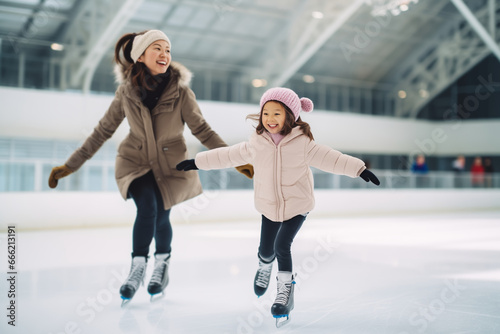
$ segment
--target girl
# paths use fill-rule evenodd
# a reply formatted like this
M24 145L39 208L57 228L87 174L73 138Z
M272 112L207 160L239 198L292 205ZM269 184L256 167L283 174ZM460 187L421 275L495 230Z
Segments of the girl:
M258 119L258 125L255 132L248 141L231 146L198 153L194 159L181 161L177 166L177 170L218 169L252 163L255 171L254 179L255 201L256 208L262 215L260 245L258 251L259 265L254 282L255 293L259 296L263 295L267 289L274 259L278 261L277 287L278 291L276 299L270 310L277 321L277 325L287 322L289 313L294 305L293 301L294 279L292 272L291 244L307 215L314 208L313 177L309 165L328 172L354 177L361 176L365 181L380 185L379 181L375 175L367 169L361 160L341 153L326 146L315 143L309 125L301 120L299 116L300 111L311 112L314 104L307 98L300 98L290 89L278 87L267 90L260 100L261 113L247 118ZM279 317L286 317L285 322L279 323Z
M160 30L150 30L143 32L126 34L119 39L115 47L116 76L120 84L116 91L115 97L108 110L82 146L74 152L64 165L53 168L49 178L49 187L56 188L59 179L76 171L95 154L105 141L110 138L126 116L130 127L129 135L120 143L116 160L115 174L118 187L123 198L132 198L137 206L137 211L132 236L132 263L130 273L120 290L124 305L133 297L140 284L144 279L150 245L154 237L156 245L154 270L147 291L153 296L163 292L168 283L168 271L171 249L172 229L169 217L171 207L198 195L203 191L197 174L193 173L187 175L179 172L173 167L176 162L187 157L187 151L183 132L185 123L204 146L210 149L227 146L221 138L212 130L203 117L195 99L195 95L189 87L191 73L182 65L171 61L171 44L169 38ZM253 174L252 165L237 167L238 171L251 178Z

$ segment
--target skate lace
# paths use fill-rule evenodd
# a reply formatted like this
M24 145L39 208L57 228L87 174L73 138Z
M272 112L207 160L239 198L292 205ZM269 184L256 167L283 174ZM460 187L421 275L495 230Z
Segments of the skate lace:
M268 286L272 269L272 265L270 264L261 264L259 269L258 270L258 274L256 282L256 285L265 288Z
M163 276L166 269L167 263L163 261L157 263L155 263L155 267L150 281L150 285L152 283L161 284L162 282Z
M137 265L133 266L131 271L127 280L127 284L131 285L137 288L141 282L144 276L145 265Z
M292 283L284 283L278 282L277 286L278 290L275 302L280 304L285 305L287 304L290 293Z

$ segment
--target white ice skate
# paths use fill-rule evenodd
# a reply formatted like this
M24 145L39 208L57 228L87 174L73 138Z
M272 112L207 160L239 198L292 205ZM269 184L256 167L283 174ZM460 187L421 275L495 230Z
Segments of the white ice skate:
M141 283L144 285L144 277L146 270L146 257L141 256L137 256L133 258L129 275L124 283L120 288L120 292L122 300L122 307L129 303L134 296Z
M148 291L151 296L150 302L152 302L164 296L164 290L168 284L169 280L168 272L170 256L170 253L166 253L162 254L155 254L155 264L153 273L150 281L148 285ZM162 294L160 296L156 298L158 294Z
M291 272L278 272L277 281L277 294L276 299L274 303L271 308L271 312L274 318L276 318L276 327L279 328L286 324L290 321L290 313L294 306L294 286L295 284L294 277Z
M267 290L269 283L271 273L273 264L273 262L267 263L259 259L259 267L256 273L254 280L254 290L255 294L259 297L263 295Z

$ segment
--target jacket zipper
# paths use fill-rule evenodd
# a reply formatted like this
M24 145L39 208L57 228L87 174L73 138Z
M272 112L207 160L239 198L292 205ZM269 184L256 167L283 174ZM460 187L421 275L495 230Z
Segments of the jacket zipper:
M275 189L277 201L277 213L278 221L283 221L284 219L284 202L283 200L281 191L280 186L281 175L279 165L280 149L279 145L277 145L275 151L275 167L274 171L275 183Z
M275 144L275 150L274 154L275 160L275 166L273 175L275 182L275 194L277 206L276 207L276 215L278 219L277 219L279 222L279 211L280 203L278 191L277 171L278 165L277 167L278 161L278 157L277 159L278 152L278 148Z
M277 213L278 221L284 221L285 207L285 203L283 198L279 181L281 180L281 173L278 172L278 165L281 149L281 145L284 144L283 140L276 146L272 140L268 138L275 147L275 167L274 171L275 187L275 193L277 200ZM294 138L289 139L285 144L293 140L296 137L292 137Z

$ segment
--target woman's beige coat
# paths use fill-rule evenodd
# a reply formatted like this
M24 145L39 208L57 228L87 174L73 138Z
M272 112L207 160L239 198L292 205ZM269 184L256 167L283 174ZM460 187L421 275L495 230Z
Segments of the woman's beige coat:
M313 190L314 186L313 178L310 166L332 173L356 177L366 168L363 161L335 150L327 146L317 144L303 133L299 127L295 127L290 134L285 136L277 146L266 132L261 135L254 133L248 141L231 146L203 152L196 154L195 163L198 168L205 170L227 168L249 163L254 165L254 189L255 207L259 212L272 221L282 222L300 214L305 214L313 209L315 203Z
M65 164L70 168L76 170L95 154L105 141L110 138L126 116L130 127L130 132L119 146L115 169L115 177L121 194L125 200L128 196L128 188L132 181L152 170L162 196L165 209L198 195L202 192L201 184L197 173L177 171L175 167L178 162L188 158L185 140L183 136L184 124L188 125L193 135L197 137L203 145L210 149L228 145L213 131L202 115L194 94L188 86L192 75L185 67L178 63L172 62L170 66L171 73L169 83L160 97L155 108L151 111L141 102L140 91L133 86L128 72L118 71L118 81L122 81L109 108L92 133L80 148L75 151Z

